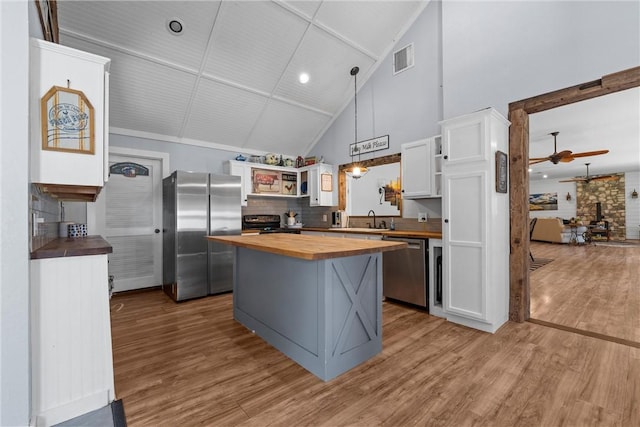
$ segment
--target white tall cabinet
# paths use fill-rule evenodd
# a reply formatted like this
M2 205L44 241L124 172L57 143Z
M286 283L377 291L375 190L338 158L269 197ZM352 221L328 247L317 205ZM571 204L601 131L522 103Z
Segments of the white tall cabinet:
M496 151L508 152L508 134L509 122L494 109L490 108L441 122L443 142L443 257L443 306L446 318L451 321L492 333L508 320L509 296L509 194L496 192Z

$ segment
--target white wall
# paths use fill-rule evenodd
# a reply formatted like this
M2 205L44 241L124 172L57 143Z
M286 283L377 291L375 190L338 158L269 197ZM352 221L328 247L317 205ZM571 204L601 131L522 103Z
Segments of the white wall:
M181 170L222 174L224 161L234 159L240 152L232 152L215 149L201 147L193 145L172 143L163 141L121 135L111 133L110 136L110 145L116 147L122 147L140 150L168 153L170 157L170 163L169 168L170 172L177 170Z
M0 89L2 95L0 99L0 426L17 426L28 425L30 408L29 339L29 236L28 229L29 201L28 170L28 38L29 34L28 5L26 1L7 2L0 1Z
M640 239L640 197L632 199L631 194L634 190L640 193L640 172L625 172L625 182L626 220L625 218L626 226L626 239Z
M443 33L444 119L492 106L506 116L510 102L597 79L604 75L640 65L640 1L522 1L443 1Z
M384 62L358 93L358 140L390 134L390 150L370 154L367 158L399 152L401 143L439 134L438 121L492 106L507 116L508 103L599 78L603 75L640 65L640 2L584 1L558 2L518 1L486 2L434 1L430 3L403 38L395 45L399 48L414 41L416 53L416 67L396 76L391 74L391 57L386 58ZM334 122L312 150L312 154L323 155L330 164L350 163L347 147L353 141L354 112L352 102ZM432 200L405 204L404 217L413 217L420 209L439 210Z
M359 179L348 179L346 184L347 186L347 214L351 216L368 216L369 210L373 210L376 216L396 216L400 214L400 206L391 204L391 202L384 200L384 194L380 192L381 188L393 181L397 184L400 179L401 172L399 163L390 163L369 168L369 172L363 177Z
M561 183L555 180L531 180L529 194L548 193L558 193L558 210L540 211L529 211L530 218L537 217L557 217L565 219L569 219L576 216L576 184L572 182L566 183ZM567 202L566 197L568 192L571 196L571 200Z
M389 149L363 155L363 159L379 157L400 152L400 144L440 134L438 121L442 119L441 64L440 53L440 2L433 1L424 10L413 25L397 43L395 48L401 48L410 43L414 43L415 57L415 66L394 76L392 72L392 55L385 58L374 74L358 92L358 141L389 134ZM338 165L351 162L348 149L349 144L354 143L354 106L352 101L311 150L311 155L324 156L327 163ZM348 74L352 66L358 64L344 64L344 73Z

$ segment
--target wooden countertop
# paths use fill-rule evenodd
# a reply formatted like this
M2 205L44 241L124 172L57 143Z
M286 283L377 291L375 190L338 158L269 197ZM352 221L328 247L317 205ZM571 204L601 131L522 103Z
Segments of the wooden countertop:
M309 231L330 232L343 233L366 234L375 234L392 237L422 238L427 239L442 239L442 232L433 231L411 230L388 230L366 229L335 228L334 228L303 227L301 231Z
M336 258L395 250L407 247L407 243L376 240L354 239L347 239L336 237L323 237L299 234L279 233L270 234L223 236L207 236L209 240L215 241L241 247L292 257L308 260L318 260Z
M95 255L105 254L113 252L112 246L100 236L85 236L87 237L67 238L58 238L48 243L42 247L30 253L30 259L56 258L76 256Z

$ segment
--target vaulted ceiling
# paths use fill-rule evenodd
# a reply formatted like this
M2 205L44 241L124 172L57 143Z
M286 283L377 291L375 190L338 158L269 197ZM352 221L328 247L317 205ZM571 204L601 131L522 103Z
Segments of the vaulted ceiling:
M359 66L358 87L368 79L429 1L264 1L58 1L58 9L61 44L111 58L110 97L110 127L113 132L221 148L229 148L247 153L273 152L292 155L305 154L353 97L353 79L348 72L354 66ZM178 20L184 28L178 36L167 29L170 20ZM304 71L311 77L307 84L300 83L298 77Z

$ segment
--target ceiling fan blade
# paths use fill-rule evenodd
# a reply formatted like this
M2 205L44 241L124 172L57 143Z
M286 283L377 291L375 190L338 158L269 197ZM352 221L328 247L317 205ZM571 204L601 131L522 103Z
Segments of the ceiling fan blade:
M588 180L585 178L572 178L570 179L557 181L560 182L583 182Z
M590 178L590 180L607 181L615 181L620 179L620 177L616 175L602 175L600 176L595 176Z
M585 152L577 153L573 153L572 156L573 158L584 157L600 155L606 154L610 151L608 150L598 150L594 151Z
M551 160L547 157L543 157L545 158L533 158L529 159L529 165L535 164Z

